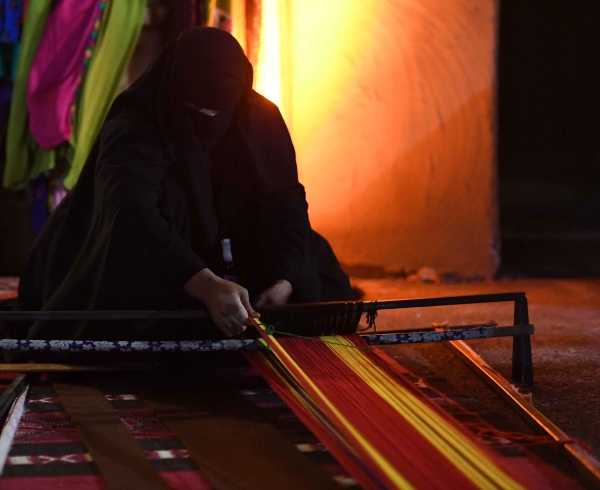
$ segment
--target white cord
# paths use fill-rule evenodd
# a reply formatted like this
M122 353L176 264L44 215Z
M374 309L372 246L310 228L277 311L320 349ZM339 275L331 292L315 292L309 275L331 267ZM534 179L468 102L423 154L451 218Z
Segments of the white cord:
M0 435L0 477L2 473L7 459L20 421L24 412L25 402L29 387L27 384L24 389L14 402L9 413L5 424Z

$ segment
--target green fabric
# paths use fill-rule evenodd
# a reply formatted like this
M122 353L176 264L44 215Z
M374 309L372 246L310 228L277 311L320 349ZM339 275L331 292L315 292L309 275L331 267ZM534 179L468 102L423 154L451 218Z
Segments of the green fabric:
M30 165L32 153L39 151L43 152L35 142L29 133L26 100L26 94L30 69L43 33L46 20L52 5L52 0L38 0L29 3L28 9L22 31L19 57L10 111L6 145L6 163L4 171L3 186L17 190L26 187L28 180L38 175L33 169L39 166L53 167L54 161L51 155L46 155L36 158L36 165Z
M100 30L98 41L84 79L70 143L74 150L68 174L64 182L65 187L72 188L75 184L110 107L117 93L123 75L126 71L136 46L143 24L147 0L113 0L108 2Z
M117 93L122 77L126 70L137 43L143 24L146 0L109 0L101 24L98 40L84 78L70 142L51 150L42 150L29 132L26 99L29 72L43 32L47 17L52 5L52 0L38 0L30 2L23 28L20 55L11 107L7 138L7 156L3 182L4 188L21 189L27 186L28 181L53 168L58 160L64 160L67 166L64 185L69 189L75 184L111 104Z

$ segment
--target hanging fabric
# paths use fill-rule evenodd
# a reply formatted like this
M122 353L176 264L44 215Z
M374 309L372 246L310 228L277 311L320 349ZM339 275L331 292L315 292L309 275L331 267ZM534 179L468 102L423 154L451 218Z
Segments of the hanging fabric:
M37 163L41 166L39 170L35 168L35 152L38 148L31 137L28 127L28 118L26 106L26 94L29 71L32 63L48 17L52 6L52 0L37 0L29 4L23 25L21 36L21 43L8 125L6 147L6 163L3 179L3 187L15 190L25 189L29 180L40 175L44 168L52 168L54 163L52 152L47 152L45 161ZM34 147L30 149L29 143Z
M145 0L107 1L99 25L94 25L91 35L84 37L88 47L77 61L80 65L77 70L82 75L75 96L75 106L72 99L68 101L71 112L71 134L69 140L50 149L42 149L29 129L29 115L27 109L27 91L30 72L50 14L62 5L65 0L38 0L29 3L23 28L21 48L10 115L7 138L7 160L3 184L5 188L20 189L27 187L28 181L60 165L64 168L64 186L70 188L74 185L111 104L118 91L120 81L132 55L142 28L146 4Z
M128 0L127 2L111 0L107 4L106 10L100 28L97 44L84 78L73 126L73 134L69 143L73 150L73 157L67 161L70 167L64 181L65 187L69 189L74 186L112 103L118 92L120 81L128 66L136 46L143 24L146 7L146 0Z
M86 62L91 57L106 2L105 0L63 0L53 10L49 16L29 74L27 93L27 105L29 116L29 127L34 138L42 149L51 149L69 140L72 135L72 123L71 110L86 67Z

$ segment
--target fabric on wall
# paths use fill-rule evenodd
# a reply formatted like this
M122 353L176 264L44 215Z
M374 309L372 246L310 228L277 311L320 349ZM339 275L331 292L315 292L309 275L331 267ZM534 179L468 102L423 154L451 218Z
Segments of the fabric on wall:
M6 146L6 163L3 180L3 187L14 189L24 189L30 179L35 177L42 172L36 173L32 167L32 153L39 149L29 134L26 98L27 82L31 65L41 39L46 21L52 6L52 0L38 0L29 4L22 31L20 51L10 112ZM45 152L43 165L48 168L53 168L53 155L49 152ZM32 148L29 143L33 143Z
M98 39L80 88L79 101L72 125L72 134L70 140L49 150L41 148L29 130L26 96L29 75L53 2L52 0L40 0L29 4L23 28L21 52L15 82L15 91L11 108L7 139L7 160L3 183L4 187L14 189L24 189L29 181L48 170L54 169L59 161L64 166L65 178L64 185L70 189L75 183L119 87L120 80L127 67L142 29L146 0L108 1L100 26Z
M100 21L101 7L105 4L105 0L62 0L52 11L49 16L29 74L27 94L27 104L29 115L29 127L37 143L44 149L51 149L71 138L72 128L71 107L82 79L85 67L86 51L91 54L90 38L96 23Z
M64 180L64 186L70 190L75 184L118 90L121 78L125 72L132 56L142 29L145 12L146 0L130 0L126 2L118 1L110 1L107 5L100 31L97 45L84 79L70 143L73 149L73 156L68 161L70 169Z

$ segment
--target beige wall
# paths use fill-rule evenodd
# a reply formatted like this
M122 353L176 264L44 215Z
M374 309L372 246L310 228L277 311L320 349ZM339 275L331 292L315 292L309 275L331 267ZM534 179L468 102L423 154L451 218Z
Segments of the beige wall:
M288 0L282 48L284 111L296 145L300 175L306 187L313 227L329 238L341 261L348 265L369 265L392 271L432 266L439 270L490 276L498 265L496 245L497 221L494 156L495 0Z

